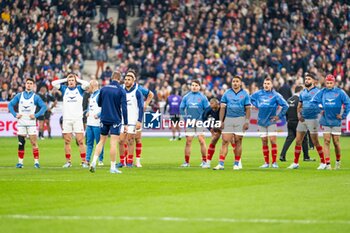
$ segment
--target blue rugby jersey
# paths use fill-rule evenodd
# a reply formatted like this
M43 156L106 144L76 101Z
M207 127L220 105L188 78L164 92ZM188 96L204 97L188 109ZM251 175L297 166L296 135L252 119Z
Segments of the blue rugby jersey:
M180 107L180 111L181 115L188 119L202 120L202 117L203 111L210 105L206 96L199 92L190 92L184 96L181 102Z
M312 102L323 108L324 112L320 120L320 124L324 126L332 127L337 126L341 126L341 120L336 118L337 114L340 114L342 109L342 105L344 105L345 109L342 115L342 119L346 118L350 110L350 101L349 97L343 90L339 88L335 88L331 89L324 88L316 94L312 100Z
M272 117L276 116L278 106L281 106L282 108L278 116L281 120L284 117L288 109L288 104L283 98L280 94L273 90L271 91L260 90L256 92L251 96L251 101L252 105L259 109L258 116L258 125L261 126L266 127L276 123L276 122L272 120Z
M235 93L233 89L231 88L225 92L221 99L221 103L227 104L226 105L226 117L234 118L235 117L241 117L245 116L246 112L245 111L245 107L251 105L250 100L249 94L244 90L242 89L236 93Z
M311 101L316 94L320 91L317 87L313 87L313 88L309 90L305 88L300 94L299 99L299 100L302 104L302 109L301 114L304 119L317 119L320 112L318 105Z

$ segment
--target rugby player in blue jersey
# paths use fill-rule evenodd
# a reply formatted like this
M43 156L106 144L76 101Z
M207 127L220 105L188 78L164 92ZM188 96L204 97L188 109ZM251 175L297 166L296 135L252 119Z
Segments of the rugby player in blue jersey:
M232 78L232 88L225 92L221 99L220 112L220 117L222 132L222 146L220 151L219 164L213 170L224 170L224 163L228 150L228 146L230 142L235 141L235 146L234 153L235 157L234 162L233 169L238 171L242 167L238 165L241 158L242 150L242 139L244 135L246 130L249 128L249 124L251 109L250 110L251 105L249 95L246 91L242 89L242 77L237 75Z
M288 109L288 105L287 103L280 94L273 90L273 85L271 77L266 77L263 84L263 89L256 92L251 96L251 104L259 109L258 116L258 127L262 141L262 147L265 163L260 168L270 168L269 158L269 154L268 139L270 139L271 147L272 161L271 168L279 168L276 161L277 155L277 143L276 145L277 128L276 124L278 120L282 119L285 115ZM279 105L281 108L279 114L276 113Z
M335 79L333 75L330 74L326 76L325 83L325 88L324 88L316 94L312 100L312 102L317 104L322 107L322 111L321 116L320 123L323 127L324 131L323 135L324 139L324 150L326 166L326 169L331 169L330 160L330 143L332 139L335 149L336 158L335 169L340 169L341 149L340 145L341 125L341 121L346 118L350 111L350 101L349 97L342 89L335 87ZM343 105L344 106L344 110L342 114L341 113Z
M321 170L326 168L325 160L322 146L320 144L318 138L318 132L319 126L318 119L318 115L320 112L319 106L311 101L314 96L320 91L315 85L316 79L315 75L310 73L305 76L305 88L300 94L298 108L298 118L299 120L297 128L296 142L294 154L294 162L287 168L292 169L297 169L299 166L299 158L301 153L303 140L308 130L310 131L310 136L312 141L316 148L320 158L320 164L317 169Z
M180 106L180 112L182 116L186 122L191 122L191 124L187 124L185 133L186 137L186 143L184 152L185 154L185 162L180 166L185 167L190 167L190 162L189 164L190 159L191 147L194 136L198 136L198 138L200 145L202 157L201 167L207 168L206 159L206 146L204 134L204 127L197 127L196 123L193 126L192 122L202 122L202 117L203 111L209 106L209 102L206 96L200 92L200 82L197 80L192 80L191 87L191 91L183 97Z

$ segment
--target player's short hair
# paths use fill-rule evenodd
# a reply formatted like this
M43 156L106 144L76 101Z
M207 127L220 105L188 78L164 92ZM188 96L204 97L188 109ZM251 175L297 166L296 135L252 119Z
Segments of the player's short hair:
M118 83L121 79L121 73L118 71L114 71L112 74L112 75L111 79L114 80L118 81Z
M134 77L133 78L136 82L136 73L133 69L129 69L127 72L125 77L128 76Z
M241 80L242 82L242 76L238 75L236 75L232 78L235 79L235 78Z
M295 93L298 93L302 91L303 90L303 86L299 85L295 87Z
M267 77L263 80L265 81L263 82L268 81L272 82L272 78L268 76L269 77Z
M76 79L74 80L77 81L77 75L73 73L69 73L67 76L67 79L72 78Z
M34 83L35 83L34 79L29 77L28 79L27 77L25 82L30 81Z
M127 71L127 73L131 72L132 73L135 75L136 78L137 73L135 69L131 68L130 67Z
M215 103L219 104L220 103L218 99L216 98L211 98L210 101L210 103Z
M191 83L195 83L199 85L200 87L201 84L199 80L195 79L196 80L192 80Z
M313 73L305 73L305 77L309 77L315 80L317 80L316 75Z

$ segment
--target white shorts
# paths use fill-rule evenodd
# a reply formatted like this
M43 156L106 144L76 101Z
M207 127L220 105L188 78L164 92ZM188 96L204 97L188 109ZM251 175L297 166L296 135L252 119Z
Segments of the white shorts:
M244 136L245 134L245 130L244 132L243 127L245 123L245 117L236 117L234 118L226 117L224 121L224 130L223 128L222 134L233 134L241 136Z
M273 124L267 127L259 126L258 125L258 129L260 136L260 137L277 136L277 128L276 124Z
M37 127L35 126L17 126L17 135L25 135L23 136L30 135L37 135Z
M63 120L63 122L62 126L63 130L62 133L84 133L84 129L83 122L82 120Z
M185 136L189 136L190 137L204 135L205 130L206 129L202 127L198 128L199 127L195 127L191 128L186 128L185 131Z
M127 133L130 134L137 134L135 133L142 131L140 130L136 130L136 126L134 125L128 125L128 128ZM124 124L123 126L122 124L120 133L124 133Z
M341 127L339 126L330 127L326 126L322 126L323 128L323 132L324 134L327 133L334 135L340 136L341 134Z
M317 134L318 132L319 127L319 123L317 119L305 119L305 121L303 122L298 121L297 132L307 132L307 130L309 130L311 134Z

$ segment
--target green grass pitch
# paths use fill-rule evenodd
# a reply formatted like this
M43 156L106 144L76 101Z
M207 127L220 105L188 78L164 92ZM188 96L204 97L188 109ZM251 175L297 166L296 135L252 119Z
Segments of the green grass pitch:
M180 168L183 158L184 141L169 142L167 138L143 138L143 168L122 169L123 174L109 174L109 146L106 147L105 164L103 168L98 167L96 173L92 174L79 166L80 160L76 146L72 143L73 151L72 155L73 167L69 169L61 168L65 161L63 149L63 142L61 138L39 141L41 169L34 169L30 144L27 140L24 169L16 169L17 157L17 138L0 138L0 146L0 231L5 233L18 232L140 232L144 233L165 232L290 232L350 232L350 139L342 136L342 170L316 170L318 162L300 162L301 167L297 170L284 169L292 162L293 148L289 150L286 163L279 162L280 168L263 170L258 168L263 162L260 138L245 138L243 142L243 170L232 171L232 149L226 160L225 171L204 170L199 167L200 162L199 143L195 140L192 147L191 168ZM218 144L212 166L217 164L219 149ZM283 144L283 138L278 138L279 152ZM311 157L318 158L316 151L310 151ZM333 148L331 156L333 167L335 158Z

